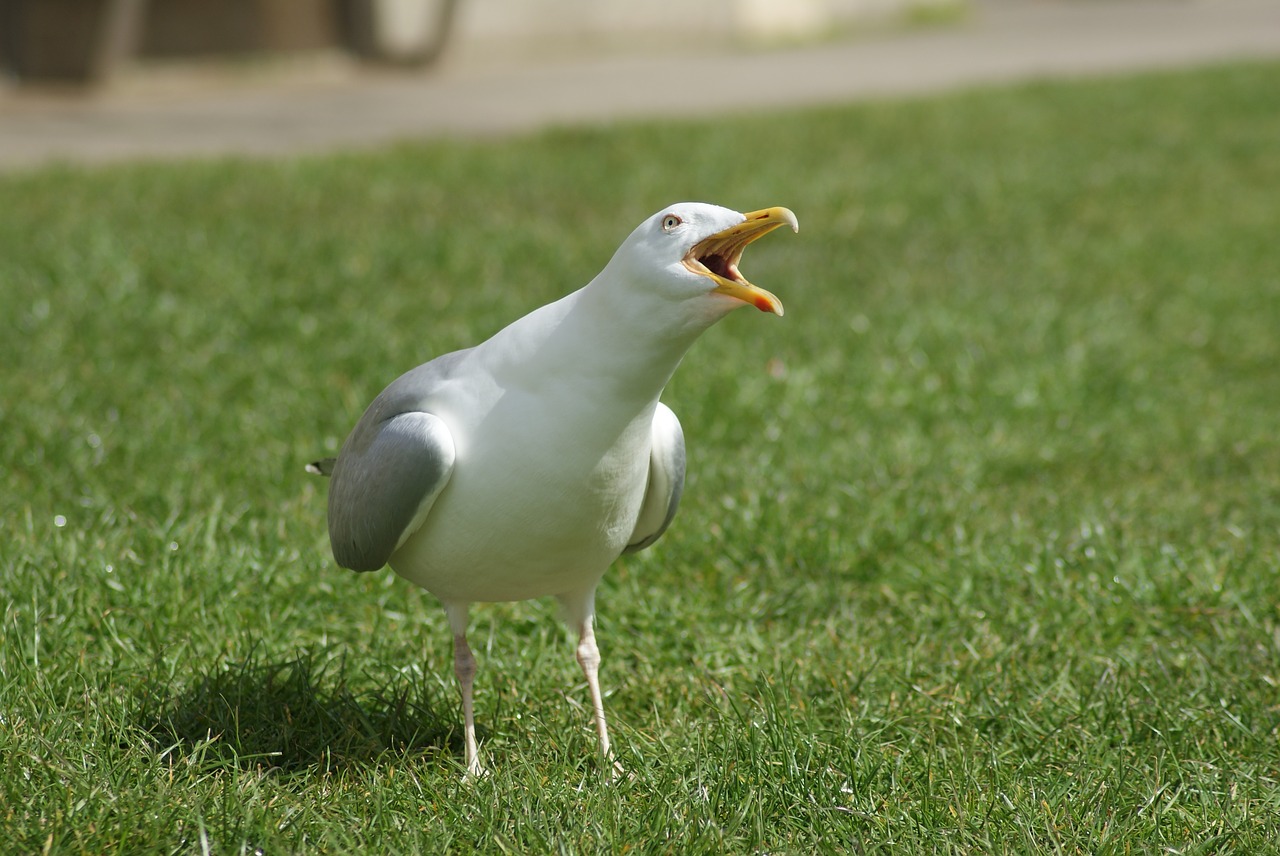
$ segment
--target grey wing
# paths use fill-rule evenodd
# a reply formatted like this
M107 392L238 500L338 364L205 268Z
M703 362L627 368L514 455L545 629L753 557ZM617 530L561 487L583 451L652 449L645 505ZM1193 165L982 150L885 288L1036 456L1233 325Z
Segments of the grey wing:
M458 352L411 370L385 389L369 407L344 443L332 470L328 502L328 525L332 552L339 565L359 572L380 569L404 541L420 528L451 475L455 458L454 442L443 419L422 409L425 398L465 352Z
M645 549L661 537L674 518L683 492L686 464L684 439L679 421L670 409L659 401L654 416L651 435L651 451L647 487L635 527L624 553L632 553Z
M358 450L344 449L334 468L329 492L328 525L332 550L339 565L357 571L374 571L385 565L394 551L421 526L435 501L449 480L454 462L454 443L443 421L433 414L422 412L401 413L379 424L370 443Z

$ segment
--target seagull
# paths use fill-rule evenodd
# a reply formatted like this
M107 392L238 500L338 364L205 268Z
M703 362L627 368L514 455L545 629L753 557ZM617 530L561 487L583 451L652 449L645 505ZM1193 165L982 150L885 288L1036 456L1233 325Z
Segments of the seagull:
M578 639L575 655L587 682L601 757L613 761L598 675L600 656L593 629L596 590L606 570L621 555L651 546L671 524L682 495L686 452L680 421L658 398L687 351L703 332L734 309L746 305L782 316L780 299L746 280L738 268L745 246L784 224L798 232L798 220L788 208L772 207L744 214L706 203L679 203L643 220L589 284L524 316L476 346L438 357L401 375L375 397L335 457L314 462L306 469L330 477L327 529L336 562L361 573L390 566L398 575L430 592L442 603L453 635L454 665L463 708L466 777L483 775L475 729L472 687L478 666L467 641L470 604L554 596Z

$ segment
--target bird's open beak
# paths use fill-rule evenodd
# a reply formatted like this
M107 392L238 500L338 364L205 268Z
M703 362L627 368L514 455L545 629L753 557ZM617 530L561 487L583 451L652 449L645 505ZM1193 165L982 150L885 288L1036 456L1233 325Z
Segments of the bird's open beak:
M785 224L798 232L798 221L793 212L784 207L773 207L747 213L743 221L737 225L710 236L695 244L684 258L683 263L689 270L712 279L716 284L714 292L728 295L763 310L781 316L785 313L781 302L775 295L752 284L743 277L737 267L746 246L776 228Z

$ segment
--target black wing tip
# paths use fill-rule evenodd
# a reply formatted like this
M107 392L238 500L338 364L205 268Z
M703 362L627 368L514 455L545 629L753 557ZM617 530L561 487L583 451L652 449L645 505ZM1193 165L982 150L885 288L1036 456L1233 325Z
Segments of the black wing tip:
M367 573L381 570L387 563L388 556L384 558L370 553L360 552L356 546L352 545L350 551L342 551L335 547L334 552L335 560L339 566L357 573Z

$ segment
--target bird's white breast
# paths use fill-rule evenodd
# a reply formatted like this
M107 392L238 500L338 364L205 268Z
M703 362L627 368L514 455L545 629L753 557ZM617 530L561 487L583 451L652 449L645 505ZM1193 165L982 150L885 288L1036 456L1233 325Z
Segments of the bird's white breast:
M647 481L651 421L656 400L640 405L613 400L608 389L596 388L579 377L547 378L533 384L500 383L486 373L462 374L439 391L429 408L448 424L458 453L450 481L420 529L393 555L390 564L401 575L446 601L507 601L590 590L625 546L637 517Z

